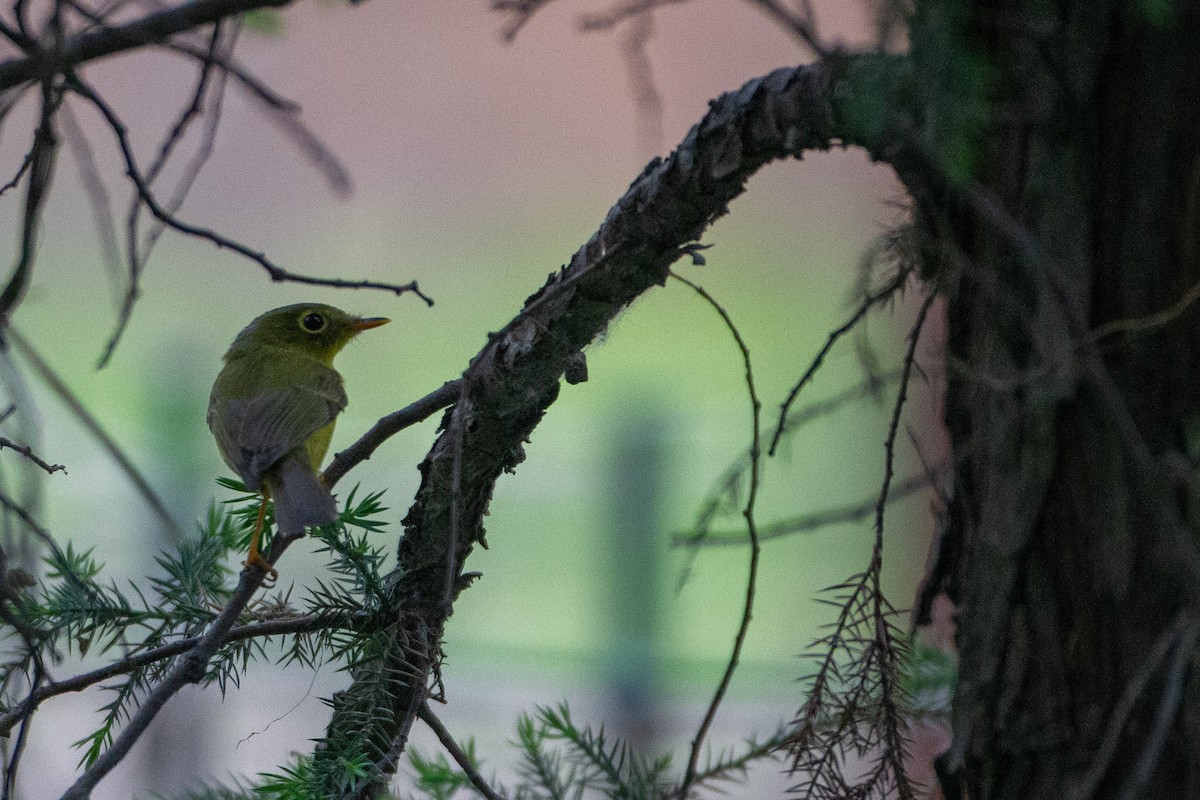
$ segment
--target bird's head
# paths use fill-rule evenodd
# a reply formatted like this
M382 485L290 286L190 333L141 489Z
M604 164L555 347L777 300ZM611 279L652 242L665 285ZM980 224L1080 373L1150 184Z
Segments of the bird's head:
M301 303L278 308L260 315L241 331L226 354L226 358L242 355L262 347L281 348L302 353L329 365L337 353L358 333L388 323L389 319L381 317L364 318L349 314L335 307L318 303Z

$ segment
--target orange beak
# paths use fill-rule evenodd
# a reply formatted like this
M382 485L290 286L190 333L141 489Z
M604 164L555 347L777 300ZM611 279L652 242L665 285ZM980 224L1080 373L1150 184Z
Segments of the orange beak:
M350 328L356 334L366 330L381 326L390 322L390 318L376 317L370 318L360 318L351 323Z

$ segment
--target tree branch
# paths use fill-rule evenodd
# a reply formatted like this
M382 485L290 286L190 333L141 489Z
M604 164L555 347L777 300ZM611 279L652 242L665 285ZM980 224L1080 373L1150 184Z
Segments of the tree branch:
M172 666L164 678L148 694L109 746L62 796L62 800L87 800L94 788L130 751L166 703L187 684L199 682L203 677L212 658L227 641L236 621L266 577L261 567L250 565L241 571L238 585L225 606L191 649ZM266 559L273 565L290 544L304 535L286 536L281 534L274 537Z
M561 376L582 350L603 333L612 319L641 294L666 280L670 264L690 252L701 234L743 190L747 179L768 162L848 143L864 144L879 155L894 138L887 135L906 121L879 113L901 104L894 94L907 89L908 69L904 57L874 54L836 57L815 65L777 70L713 101L709 112L667 159L654 159L609 212L603 225L560 271L528 299L521 313L490 339L466 370L456 410L420 467L422 483L406 518L396 572L390 579L385 615L396 621L396 639L427 650L405 652L405 662L379 664L375 669L418 677L401 690L380 694L369 679L358 680L335 698L333 716L324 739L337 742L351 735L352 708L372 707L373 738L394 742L407 731L426 691L424 670L414 670L414 657L422 664L436 664L443 625L451 610L445 587L448 564L460 573L453 592L465 586L461 570L476 543L484 543L483 521L497 478L524 460L523 445L559 393ZM386 785L400 753L393 746L376 764L367 787L357 787L355 794L364 797ZM331 758L319 749L314 759Z
M30 81L65 72L83 63L150 44L157 44L175 35L254 9L289 6L294 0L193 0L178 6L162 10L121 25L96 29L67 38L53 52L33 45L28 55L0 62L0 92Z
M64 694L81 691L100 682L188 652L203 641L202 635L182 639L131 655L97 669L62 680L44 684L19 703L0 715L0 737L6 736L12 727L47 699ZM349 623L356 615L309 615L272 619L250 623L233 628L225 639L225 644L260 637L266 637L294 633L307 633Z
M435 734L439 741L463 771L474 788L488 800L505 800L486 781L475 767L470 758L457 743L441 721L429 707L427 703L423 703L419 711L419 717Z
M442 387L405 407L382 418L357 441L349 447L335 455L332 461L323 473L322 477L327 487L332 488L350 469L370 457L381 444L393 435L410 426L419 423L438 411L453 403L460 393L463 383L462 379L445 382Z

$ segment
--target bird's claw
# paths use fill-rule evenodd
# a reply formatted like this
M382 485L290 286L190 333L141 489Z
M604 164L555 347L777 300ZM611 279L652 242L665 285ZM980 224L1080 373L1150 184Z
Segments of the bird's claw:
M264 573L263 588L272 588L277 580L278 576L278 572L260 553L252 553L243 564L247 567L256 567Z

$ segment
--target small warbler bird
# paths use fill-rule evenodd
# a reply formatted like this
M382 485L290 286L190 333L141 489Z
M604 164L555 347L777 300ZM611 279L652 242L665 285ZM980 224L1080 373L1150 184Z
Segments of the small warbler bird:
M359 318L326 304L306 303L282 307L262 314L240 332L224 357L224 365L212 388L206 420L224 461L235 471L249 490L261 492L262 500L245 565L257 565L273 578L278 574L261 554L260 545L267 498L274 498L275 520L282 535L299 535L306 527L326 524L338 518L335 500L317 473L332 436L337 415L346 407L347 399L341 375L331 366L334 356L358 333L390 322L383 317Z

